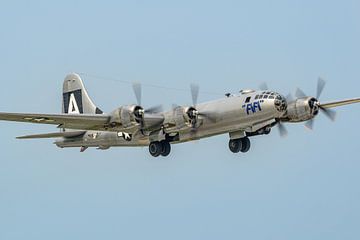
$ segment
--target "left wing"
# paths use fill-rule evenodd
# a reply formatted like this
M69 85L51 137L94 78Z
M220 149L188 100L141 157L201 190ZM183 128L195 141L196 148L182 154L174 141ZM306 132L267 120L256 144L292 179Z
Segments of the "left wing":
M108 130L108 125L110 117L109 115L101 114L38 114L16 113L0 113L0 120L8 121L21 122L33 123L40 124L45 124L58 125L62 128L78 129L85 130L94 130L103 131Z

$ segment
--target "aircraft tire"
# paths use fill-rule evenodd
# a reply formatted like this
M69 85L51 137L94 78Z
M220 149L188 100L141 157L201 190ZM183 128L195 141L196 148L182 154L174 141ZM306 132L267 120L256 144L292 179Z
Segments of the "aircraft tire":
M245 153L249 151L251 146L251 143L249 138L247 137L245 137L241 139L241 147L240 151L243 153Z
M154 157L159 157L161 155L162 151L163 148L161 143L157 141L155 142L151 142L149 146L149 150L150 154Z
M242 143L241 139L230 139L229 142L229 148L231 152L235 153L239 153L242 148Z
M161 156L165 157L169 155L171 152L171 145L168 141L164 140L160 142L162 146Z

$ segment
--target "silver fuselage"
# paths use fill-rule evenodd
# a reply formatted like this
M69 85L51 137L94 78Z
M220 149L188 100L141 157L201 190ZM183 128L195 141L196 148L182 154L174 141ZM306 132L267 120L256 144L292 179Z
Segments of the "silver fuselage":
M195 108L200 112L217 112L216 122L208 119L199 117L199 125L194 133L190 126L180 129L176 129L166 128L167 124L173 122L173 110L161 113L164 117L164 126L161 130L150 136L138 131L133 133L121 132L97 131L87 131L83 136L76 138L65 138L55 142L57 146L62 148L67 147L97 147L104 149L115 146L148 146L151 141L162 140L166 134L175 135L179 136L171 143L175 144L222 134L229 133L238 136L245 136L249 132L255 132L262 128L276 123L276 119L280 118L284 113L278 110L275 105L275 97L280 95L276 93L272 93L273 99L259 99L254 97L263 95L263 91L249 91L237 95L233 95L214 101L198 104Z

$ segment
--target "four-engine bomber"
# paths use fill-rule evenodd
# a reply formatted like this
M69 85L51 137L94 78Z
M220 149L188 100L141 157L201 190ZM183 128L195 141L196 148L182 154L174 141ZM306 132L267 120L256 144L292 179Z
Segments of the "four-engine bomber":
M227 94L222 98L214 101L198 104L199 86L191 85L191 93L193 102L192 106L180 106L174 105L169 111L163 111L161 105L146 109L141 106L141 85L137 83L132 86L138 103L121 106L108 114L104 114L91 100L79 75L72 73L65 77L63 88L63 99L62 114L35 114L13 113L0 113L0 120L58 125L59 132L18 137L21 139L46 138L58 138L55 143L59 148L78 147L83 151L90 147L96 147L103 150L118 146L127 146L131 147L148 146L150 154L155 157L169 155L171 151L171 145L196 140L221 134L229 133L229 149L234 153L250 151L250 137L258 135L269 134L273 127L277 126L282 137L288 133L283 123L305 122L306 127L312 129L315 116L322 111L330 120L335 120L335 113L331 108L360 102L360 98L331 102L323 104L318 100L326 84L322 79L318 79L317 93L316 97L307 96L299 88L296 92L296 100L290 96L285 97L278 93L269 90L266 86L261 90L243 90L236 94Z

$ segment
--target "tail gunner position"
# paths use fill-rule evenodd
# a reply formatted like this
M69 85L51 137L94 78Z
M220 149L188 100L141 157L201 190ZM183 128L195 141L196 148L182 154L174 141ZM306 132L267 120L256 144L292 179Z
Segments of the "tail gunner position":
M79 75L74 73L66 76L63 86L63 99L62 114L0 113L0 120L32 123L57 125L60 131L53 133L41 134L18 137L20 139L57 138L55 143L59 148L79 147L83 153L90 146L105 150L111 147L139 147L148 146L150 154L155 157L169 155L171 151L171 145L196 140L221 134L229 134L229 148L232 153L248 152L250 148L250 137L258 135L269 134L274 125L278 127L281 136L288 135L283 123L304 122L307 127L312 129L315 117L322 111L331 120L335 120L335 113L331 108L360 102L360 98L324 103L318 100L325 85L324 81L319 78L316 97L307 96L299 88L296 92L296 99L285 97L275 92L271 91L264 85L260 91L250 90L243 90L237 95L226 94L224 98L204 103L197 103L199 88L195 85L190 86L193 102L192 106L174 106L170 111L163 111L161 105L147 109L141 107L141 85L135 83L133 87L137 100L137 104L124 105L119 107L107 114L103 113L93 102L90 98Z

